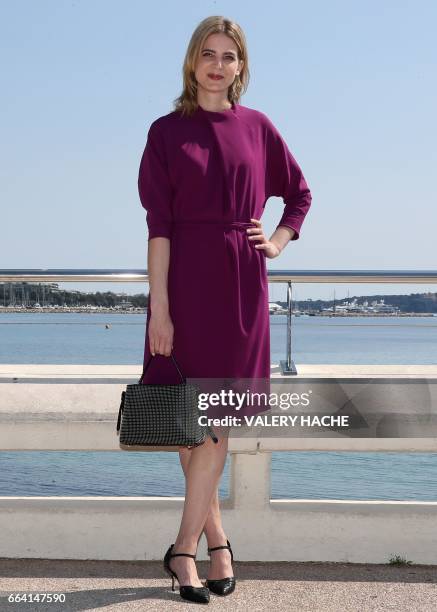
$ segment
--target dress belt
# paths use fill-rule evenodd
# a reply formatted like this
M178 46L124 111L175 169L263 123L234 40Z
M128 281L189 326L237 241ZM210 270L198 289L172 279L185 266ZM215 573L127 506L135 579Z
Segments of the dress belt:
M184 227L198 227L210 226L225 229L237 229L244 230L248 228L256 227L254 223L250 222L240 221L235 220L233 221L178 221L173 223L173 228Z

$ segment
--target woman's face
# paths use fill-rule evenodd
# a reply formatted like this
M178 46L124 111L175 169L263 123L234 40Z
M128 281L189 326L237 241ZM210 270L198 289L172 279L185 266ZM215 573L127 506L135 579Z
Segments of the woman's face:
M232 84L235 78L236 74L240 72L243 62L238 60L238 48L232 39L223 33L217 33L209 35L201 48L195 71L195 76L199 86L209 92L219 92L223 91L227 92L228 87ZM222 78L214 78L214 76L218 77Z

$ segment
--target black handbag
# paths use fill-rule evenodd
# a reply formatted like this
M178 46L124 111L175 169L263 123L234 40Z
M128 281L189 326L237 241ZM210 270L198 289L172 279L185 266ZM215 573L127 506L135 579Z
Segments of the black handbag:
M147 363L137 384L128 384L122 393L117 423L117 432L120 448L124 450L145 451L176 451L180 448L186 447L190 448L203 444L209 434L216 444L218 440L209 425L200 425L198 419L202 413L198 407L199 388L186 382L172 353L172 359L182 380L181 384L164 385L160 384L142 384L143 377L153 358L153 354Z

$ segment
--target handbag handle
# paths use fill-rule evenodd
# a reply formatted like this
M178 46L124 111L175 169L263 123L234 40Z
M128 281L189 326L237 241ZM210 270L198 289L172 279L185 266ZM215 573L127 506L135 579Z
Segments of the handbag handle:
M172 353L170 355L177 370L180 376L183 383L187 382L186 381L186 380L183 376L179 368L175 358ZM147 364L146 364L144 368L141 376L137 384L141 384L143 378L145 373L151 362L154 356L152 355L151 355L149 360Z

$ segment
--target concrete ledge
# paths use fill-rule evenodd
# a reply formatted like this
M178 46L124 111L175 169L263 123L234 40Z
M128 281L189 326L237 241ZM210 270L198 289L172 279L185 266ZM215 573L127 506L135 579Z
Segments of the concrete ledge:
M372 563L386 563L392 555L404 556L415 563L437 564L437 502L410 502L311 500L270 500L270 454L232 454L230 498L221 503L225 528L242 561L326 561ZM20 557L94 559L159 560L163 549L173 541L182 510L183 498L81 497L2 497L0 501L0 535L3 557ZM206 549L200 545L198 559L206 559Z
M437 564L437 502L394 502L315 500L270 500L271 452L284 450L425 451L437 452L436 438L348 438L331 430L325 438L231 438L230 498L221 502L225 528L242 561L314 561L384 563L394 554L422 564ZM2 497L0 501L0 529L1 553L4 557L23 558L122 560L158 560L174 538L182 510L183 498L68 497ZM0 366L0 450L119 450L116 423L121 392L127 383L137 381L138 369L130 366L15 366ZM324 366L323 376L373 376L367 366L354 367L346 373L344 366ZM437 368L426 366L410 366L408 375L413 378L436 375ZM320 366L307 366L300 376L321 376ZM384 366L382 376L395 376L396 372L387 372L386 367L396 368L399 376L406 376L402 366ZM206 549L200 547L199 558L206 558ZM136 373L133 380L126 368Z
M116 430L116 424L121 393L127 384L137 382L140 368L136 366L100 365L1 364L0 369L0 450L120 450ZM231 437L229 446L230 452L260 452L304 450L339 451L376 451L437 452L437 438L419 436L400 438L349 438L338 432L324 430L323 437L299 438L277 438L258 437L253 429L247 437ZM306 364L297 366L299 373L296 377L281 376L278 365L272 364L272 379L288 381L306 378L331 378L344 377L354 379L363 377L386 378L420 378L437 379L437 366L422 365L406 366L344 365ZM431 384L430 392L437 396L437 384Z

